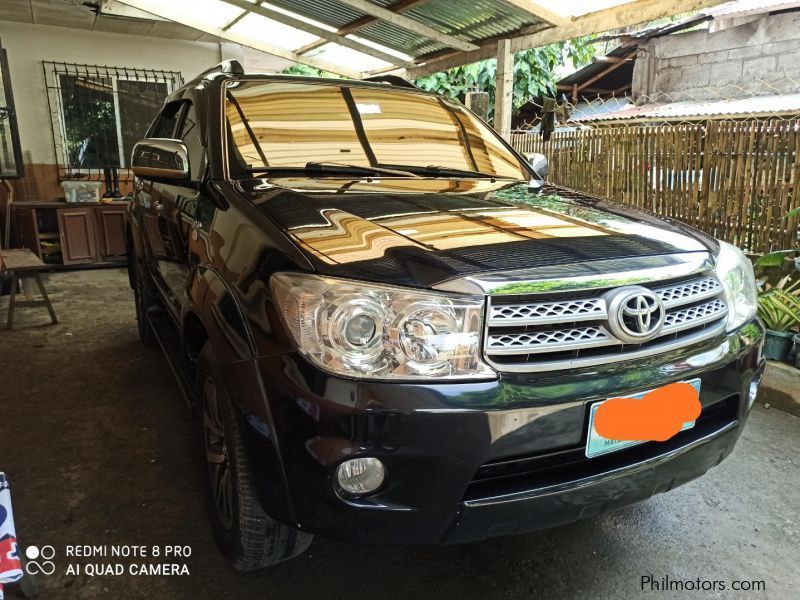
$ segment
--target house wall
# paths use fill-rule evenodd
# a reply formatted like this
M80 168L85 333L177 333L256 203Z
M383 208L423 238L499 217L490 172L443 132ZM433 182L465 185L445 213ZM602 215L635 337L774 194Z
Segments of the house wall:
M735 97L750 94L767 94L796 92L800 86L800 12L758 17L748 22L711 32L705 29L653 39L639 49L643 51L635 63L632 92L637 101L672 101Z
M224 59L235 58L241 61L248 70L255 72L276 72L292 63L237 45L176 40L0 21L0 43L7 50L10 74L25 165L25 178L13 182L16 200L36 200L49 201L64 195L59 180L42 61L53 61L82 64L152 69L181 72L184 82Z

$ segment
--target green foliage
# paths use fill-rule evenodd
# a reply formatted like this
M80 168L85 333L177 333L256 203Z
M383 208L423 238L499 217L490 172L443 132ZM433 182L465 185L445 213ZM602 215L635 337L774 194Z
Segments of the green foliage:
M782 266L784 261L784 256L791 251L778 251L761 256L756 262L755 266L764 268L771 267Z
M339 75L310 66L298 63L296 63L285 69L280 73L287 74L300 75L310 77L342 78Z
M523 105L533 99L546 95L554 96L556 82L555 69L569 59L576 69L586 64L593 58L595 51L590 38L579 38L574 40L526 50L515 54L514 64L513 109L515 115ZM464 103L467 92L475 90L489 93L489 119L493 118L496 81L496 59L487 59L479 62L450 69L446 71L415 80L414 84L423 89L439 93Z
M758 303L758 314L765 326L769 329L774 331L787 332L797 328L800 324L800 280L792 282L792 275L788 275L780 280L775 286L763 289L759 294Z

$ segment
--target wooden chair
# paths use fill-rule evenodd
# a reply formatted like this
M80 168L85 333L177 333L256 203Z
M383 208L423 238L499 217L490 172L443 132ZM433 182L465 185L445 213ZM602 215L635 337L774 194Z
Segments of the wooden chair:
M4 225L4 231L3 244L0 244L0 277L11 279L11 284L7 324L7 329L12 329L15 308L47 307L53 325L57 324L58 320L42 280L40 273L46 266L38 255L29 249L3 249L3 245L10 245L9 241L13 194L11 186L5 181L1 181L7 192L6 221ZM27 299L21 301L16 298L18 289L26 279L33 279L37 285L43 300L36 300Z

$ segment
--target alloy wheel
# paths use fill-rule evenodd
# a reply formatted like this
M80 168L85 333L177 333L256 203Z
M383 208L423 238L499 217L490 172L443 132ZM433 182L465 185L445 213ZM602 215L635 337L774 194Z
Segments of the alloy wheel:
M212 495L215 507L224 527L229 530L233 527L233 483L225 434L224 418L217 394L215 382L211 377L207 377L204 382L203 389L203 424L204 442Z

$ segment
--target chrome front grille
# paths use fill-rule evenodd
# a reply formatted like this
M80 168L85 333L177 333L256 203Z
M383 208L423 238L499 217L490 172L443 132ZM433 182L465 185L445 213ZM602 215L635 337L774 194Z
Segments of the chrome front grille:
M560 350L582 348L607 345L612 341L610 334L601 326L585 327L539 331L528 333L516 333L496 335L491 336L488 345L489 354L518 354L522 351L529 353L537 353L553 351L554 348Z
M600 299L581 299L573 301L544 302L529 304L515 304L492 306L490 312L490 325L497 325L502 326L506 323L511 322L515 325L526 325L540 323L568 322L575 321L575 316L583 316L600 318L605 317L605 303Z
M719 334L724 328L728 311L722 286L711 271L687 279L666 284L659 282L645 284L660 300L666 312L663 327L653 339L641 344L626 343L614 336L608 325L608 308L605 295L611 288L593 290L574 297L538 300L536 296L490 296L484 350L487 360L501 371L534 372L589 366L655 354L692 344Z

